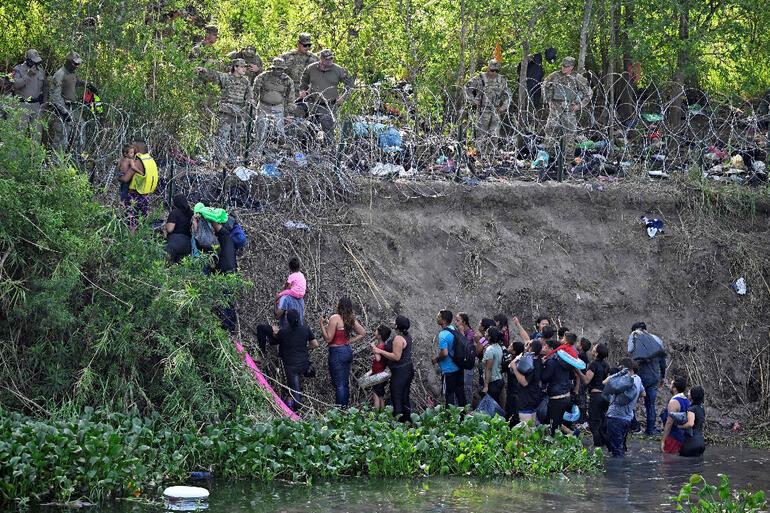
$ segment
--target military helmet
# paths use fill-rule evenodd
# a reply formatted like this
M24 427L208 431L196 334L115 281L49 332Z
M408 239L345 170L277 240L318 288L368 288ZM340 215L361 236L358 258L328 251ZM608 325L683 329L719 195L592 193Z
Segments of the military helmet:
M286 69L286 64L284 59L280 57L276 57L272 59L271 67L274 69Z
M244 58L249 57L254 57L256 54L256 49L254 46L250 45L242 48L240 52L241 54Z
M308 33L303 33L305 32L298 34L298 43L305 45L310 44L311 44L311 35Z
M42 62L42 59L36 49L28 49L25 55L25 60L29 61L35 64L38 64Z
M331 49L324 49L320 51L318 55L321 60L330 60L334 58L334 55Z
M66 60L73 63L74 64L78 65L82 64L82 59L80 55L76 52L72 51L66 56Z
M248 66L245 60L241 58L236 58L232 60L231 65L232 67L236 67L240 66L244 67Z
M495 59L490 59L488 62L488 70L493 71L499 71L501 68L501 63Z
M563 67L574 67L576 63L576 59L574 57L566 56L568 57L564 57L561 63L562 68Z

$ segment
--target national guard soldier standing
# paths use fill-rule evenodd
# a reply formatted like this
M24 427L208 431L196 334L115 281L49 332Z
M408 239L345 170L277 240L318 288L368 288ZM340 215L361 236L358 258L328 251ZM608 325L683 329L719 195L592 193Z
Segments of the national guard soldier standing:
M319 62L309 64L303 73L300 88L300 98L304 99L309 110L310 118L321 126L327 138L331 140L334 135L336 107L341 104L350 93L351 89L354 85L354 80L348 73L346 69L334 63L333 51L324 48L319 54ZM340 95L338 87L341 82L345 88L344 94Z
M203 75L204 80L217 84L220 88L221 94L218 112L217 146L217 157L220 164L234 161L236 152L243 147L243 140L246 130L246 124L249 114L249 107L253 102L252 90L249 81L246 76L247 64L243 59L233 59L230 73L225 73L200 67L195 68L197 72Z
M73 108L78 102L76 88L84 85L83 81L77 76L76 71L82 63L82 58L74 50L67 55L64 65L56 71L51 80L49 88L49 136L51 147L57 150L66 150L68 146L72 132L75 127L75 123L73 119Z
M499 74L500 64L497 60L493 59L488 62L488 70L476 76L469 80L465 88L466 100L473 103L476 109L475 134L475 140L476 148L482 156L489 156L494 152L500 132L501 118L507 111L511 100L511 96L507 80Z
M254 101L258 103L257 124L257 135L256 139L257 151L261 150L265 143L267 136L267 129L272 121L279 136L284 136L284 117L289 114L295 98L295 90L294 83L285 71L286 67L285 62L282 58L277 57L272 60L271 68L258 76L254 83L253 93Z
M12 77L13 81L13 92L23 103L23 108L27 111L22 118L22 130L32 129L35 140L41 141L41 125L34 126L39 120L42 106L47 96L46 85L46 74L41 65L42 59L36 49L30 49L26 52L24 63L17 65L14 69Z
M231 61L238 58L242 59L247 63L248 67L246 75L249 79L250 83L253 85L256 78L259 74L263 72L263 61L256 51L255 46L247 46L238 51L229 52L228 57Z
M311 36L307 33L299 33L296 49L287 52L279 56L284 60L286 67L285 73L292 79L295 86L295 93L299 94L299 87L305 68L309 65L319 61L318 57L309 50L312 48ZM302 101L298 101L295 107L294 115L300 117L307 117L307 109Z
M545 145L552 155L556 156L561 147L559 141L560 137L564 136L564 161L566 165L574 162L575 152L575 138L578 127L576 112L580 109L584 108L590 103L592 92L587 80L581 75L572 73L576 62L573 57L565 57L562 61L560 70L554 71L544 81L542 86L544 100L549 104L549 113L545 127Z

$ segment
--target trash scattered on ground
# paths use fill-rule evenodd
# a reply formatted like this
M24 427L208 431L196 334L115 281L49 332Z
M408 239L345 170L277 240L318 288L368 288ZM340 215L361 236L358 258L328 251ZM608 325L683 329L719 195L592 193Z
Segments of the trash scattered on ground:
M271 178L281 178L281 173L278 168L279 162L274 163L266 163L261 166L260 171L262 175Z
M531 169L536 169L542 167L547 167L549 163L550 156L546 151L542 150L538 150L536 157L532 162Z
M304 153L296 153L294 157L296 163L298 167L303 167L307 166L307 159Z
M297 222L289 220L285 222L283 226L288 230L299 230L310 231L310 226L303 222Z
M235 167L234 174L242 181L249 181L252 176L259 174L257 171L247 168L243 166Z
M664 230L664 225L662 220L655 218L651 219L645 216L641 216L641 220L645 225L649 238L655 238L658 234L662 234Z
M374 176L384 177L389 176L398 176L402 173L407 173L403 166L390 163L385 163L379 162L374 165L370 171L370 173Z
M743 277L739 277L735 282L733 282L731 286L735 291L739 295L745 295L747 292L747 288L745 280Z

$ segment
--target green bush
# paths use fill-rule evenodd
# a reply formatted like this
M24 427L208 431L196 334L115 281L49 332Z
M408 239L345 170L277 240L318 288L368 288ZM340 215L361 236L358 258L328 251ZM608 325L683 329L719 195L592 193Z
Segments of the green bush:
M81 410L84 405L94 405L122 412L134 407L145 413L156 411L177 422L215 421L230 414L237 406L254 413L264 403L214 312L245 286L237 276L203 276L201 260L190 260L182 265L168 266L163 244L147 225L131 236L122 219L123 213L97 205L86 177L68 164L46 162L44 150L18 130L14 116L9 120L0 120L0 328L0 406L42 414L62 409Z
M688 483L683 486L678 496L672 498L676 506L676 510L691 513L756 513L767 511L767 502L763 491L753 493L745 490L731 490L728 476L720 474L720 481L718 486L710 485L701 475L693 474Z
M575 437L547 437L545 428L510 427L503 418L480 415L467 416L462 410L437 408L412 417L413 425L398 424L389 412L332 410L322 417L296 422L286 419L255 423L252 418L240 417L194 429L172 429L160 416L140 417L134 414L96 413L88 408L82 416L56 421L44 421L0 411L0 500L8 501L28 498L65 501L81 496L97 501L117 496L145 492L169 479L184 478L190 470L212 470L217 477L267 480L282 479L304 482L338 476L417 476L440 475L513 476L542 476L562 472L588 472L600 469L602 461L601 451L589 451Z

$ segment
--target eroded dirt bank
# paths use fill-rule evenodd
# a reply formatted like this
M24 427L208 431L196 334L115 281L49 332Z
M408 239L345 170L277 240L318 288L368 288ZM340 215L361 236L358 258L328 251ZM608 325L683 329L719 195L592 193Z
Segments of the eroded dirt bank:
M726 202L670 184L627 183L604 186L603 191L583 184L508 184L484 183L472 188L448 183L410 184L366 182L349 204L320 219L308 214L310 232L281 229L281 213L246 215L252 227L252 243L240 266L256 284L239 308L245 327L268 320L274 294L286 278L285 259L295 251L303 260L308 280L308 323L315 329L320 311L332 311L340 294L350 294L369 331L398 312L411 318L419 371L413 393L417 409L440 397L439 377L429 361L434 352L435 314L442 308L468 312L474 325L483 317L500 312L518 316L527 327L542 313L591 340L610 343L613 361L621 356L631 324L641 319L669 345L671 374L687 374L692 382L705 385L712 418L728 432L736 420L745 425L760 425L769 419L770 359L765 349L768 344L770 217L766 203ZM325 402L333 402L323 349L313 355L319 377L307 383L310 394ZM650 240L639 218L644 214L664 219L665 233ZM369 367L368 341L357 348L354 374L360 375ZM748 284L748 294L740 297L729 285L742 275ZM355 401L366 402L366 393L356 392Z

